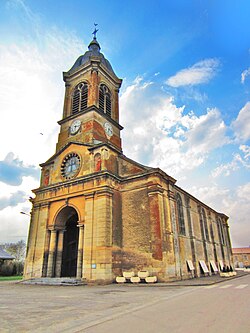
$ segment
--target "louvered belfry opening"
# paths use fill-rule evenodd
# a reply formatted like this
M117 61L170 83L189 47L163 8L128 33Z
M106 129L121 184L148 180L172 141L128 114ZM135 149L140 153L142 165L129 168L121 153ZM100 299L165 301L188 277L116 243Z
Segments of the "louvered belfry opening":
M85 110L87 108L88 100L88 87L87 83L83 82L80 82L75 88L73 93L72 104L72 114Z
M99 90L99 109L105 113L110 117L111 117L111 94L108 88L103 84L101 84Z

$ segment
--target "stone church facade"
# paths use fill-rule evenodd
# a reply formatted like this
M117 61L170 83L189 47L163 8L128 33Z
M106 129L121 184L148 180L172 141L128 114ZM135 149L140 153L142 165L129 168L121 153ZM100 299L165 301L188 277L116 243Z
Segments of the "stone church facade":
M47 277L73 277L90 281L110 283L124 271L132 271L147 270L161 281L165 281L195 277L216 272L225 265L232 265L232 254L227 216L214 210L176 185L176 180L160 169L144 166L123 155L120 133L122 127L119 123L119 91L122 81L117 77L108 61L100 51L100 46L95 37L90 44L86 53L78 58L72 68L63 74L65 85L65 96L63 116L59 122L60 130L55 154L42 164L40 187L34 190L35 197L32 201L31 218L24 275L24 279Z

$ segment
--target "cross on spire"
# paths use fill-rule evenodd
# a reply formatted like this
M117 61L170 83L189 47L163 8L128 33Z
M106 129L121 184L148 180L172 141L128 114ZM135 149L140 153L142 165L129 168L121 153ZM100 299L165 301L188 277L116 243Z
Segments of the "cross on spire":
M97 27L99 25L95 23L94 22L95 29L94 30L92 34L93 34L95 41L96 39L96 33L100 30L95 28Z

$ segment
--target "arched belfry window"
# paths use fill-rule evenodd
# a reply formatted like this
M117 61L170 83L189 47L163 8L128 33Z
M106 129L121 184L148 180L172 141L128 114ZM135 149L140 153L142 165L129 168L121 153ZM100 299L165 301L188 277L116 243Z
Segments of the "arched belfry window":
M105 113L109 116L111 117L111 94L108 88L103 84L101 84L99 88L99 109Z
M178 218L179 228L179 232L181 235L185 235L186 234L185 227L184 214L183 210L183 206L181 196L177 193L176 197L177 209Z
M73 92L72 101L72 114L85 110L87 108L88 98L88 87L87 83L83 82L80 82L75 88Z

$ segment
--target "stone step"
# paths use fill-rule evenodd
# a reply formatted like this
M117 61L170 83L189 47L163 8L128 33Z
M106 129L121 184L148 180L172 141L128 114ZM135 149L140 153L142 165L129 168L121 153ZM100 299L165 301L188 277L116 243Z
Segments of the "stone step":
M24 280L20 282L23 284L31 284L50 285L77 285L77 286L81 285L85 285L87 284L85 280L67 277L57 278L50 278L46 277L44 278L33 278L28 280Z

